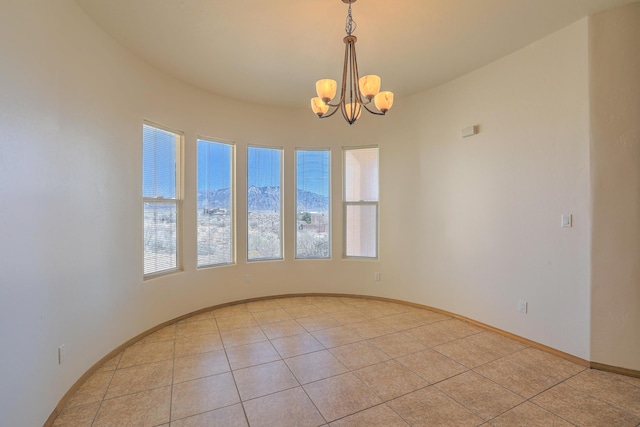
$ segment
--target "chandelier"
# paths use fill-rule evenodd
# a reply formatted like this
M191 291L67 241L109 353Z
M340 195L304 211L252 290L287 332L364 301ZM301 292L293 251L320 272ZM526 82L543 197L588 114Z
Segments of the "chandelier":
M377 115L384 115L393 105L393 93L388 91L380 92L381 78L376 75L367 75L359 78L355 46L357 39L353 34L357 25L352 19L351 4L357 0L341 0L349 5L345 28L347 36L343 38L345 45L345 51L340 98L336 104L331 103L336 94L337 88L337 81L330 79L324 79L316 81L316 91L318 96L311 99L311 106L314 113L320 118L332 117L339 109L346 121L351 125L359 118L363 108L370 113ZM369 108L372 101L377 110ZM330 108L334 109L327 114Z

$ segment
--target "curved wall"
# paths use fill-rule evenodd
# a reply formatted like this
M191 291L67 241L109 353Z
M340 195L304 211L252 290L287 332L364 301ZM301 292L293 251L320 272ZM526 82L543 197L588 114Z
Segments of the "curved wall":
M235 300L276 294L322 292L373 295L430 305L463 315L588 360L589 356L590 225L589 210L589 155L587 19L580 21L528 47L451 83L403 100L384 118L364 117L351 128L338 118L319 121L309 111L253 105L217 97L171 78L131 55L104 33L71 0L3 2L0 17L0 192L3 202L0 211L0 320L1 340L0 425L41 425L67 390L93 364L125 341L160 323L201 308ZM293 164L295 147L332 147L333 259L324 261L294 261L292 228L285 230L285 261L246 263L243 189L246 185L246 144L272 145L285 147L284 224L294 224ZM184 271L143 282L142 278L141 123L145 119L185 132ZM197 136L220 138L237 143L238 265L204 270L195 269L195 144ZM341 146L379 144L381 158L380 261L342 261ZM462 141L460 128L479 123L480 135ZM560 229L560 213L573 213L574 228ZM65 343L67 362L57 365L57 347ZM529 301L528 315L517 312L518 299ZM372 281L375 272L381 272L381 282Z

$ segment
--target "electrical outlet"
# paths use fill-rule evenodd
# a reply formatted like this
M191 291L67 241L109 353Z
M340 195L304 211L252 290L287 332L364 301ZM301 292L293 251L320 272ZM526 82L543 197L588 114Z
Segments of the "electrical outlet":
M379 272L375 272L374 275L374 279L375 281L379 281L381 280L380 278L380 274Z
M528 305L527 301L521 300L520 300L518 305L519 311L520 313L527 314L528 309Z
M58 347L58 363L61 364L65 361L66 357L66 349L64 344L63 344Z
M245 281L246 283L250 283L252 278L251 275L252 274L245 274Z

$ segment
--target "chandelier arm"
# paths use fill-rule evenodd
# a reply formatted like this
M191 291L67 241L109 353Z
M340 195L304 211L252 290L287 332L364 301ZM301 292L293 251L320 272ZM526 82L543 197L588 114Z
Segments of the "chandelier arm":
M332 116L341 108L334 108L332 112L328 114L324 114L321 116L318 117L322 119L324 118L327 118ZM339 103L338 105L330 105L333 107L339 107ZM327 105L329 105L328 103Z
M377 115L384 115L387 113L383 112L369 109L367 106L371 102L369 102L361 104L368 112Z

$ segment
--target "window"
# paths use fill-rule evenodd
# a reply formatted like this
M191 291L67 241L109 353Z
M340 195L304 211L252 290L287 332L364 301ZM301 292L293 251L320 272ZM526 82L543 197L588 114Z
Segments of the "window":
M145 277L150 275L177 270L181 267L179 242L180 234L181 212L180 205L181 199L180 188L181 166L182 134L173 132L150 125L143 124L143 171L144 273Z
M296 153L296 258L330 258L330 150L306 150L298 149Z
M345 257L378 258L378 200L379 180L378 147L368 147L365 148L344 149L344 192L345 240Z
M248 231L247 252L248 261L278 259L283 259L281 208L282 150L278 148L248 147L248 165L247 169L248 175L247 207L248 211L247 224Z
M234 225L233 198L235 194L234 188L233 171L234 148L232 144L198 139L197 144L197 264L198 268L219 265L230 264L234 262Z

